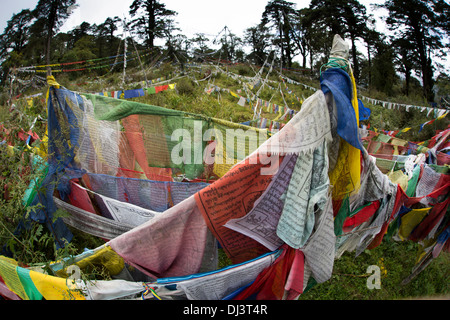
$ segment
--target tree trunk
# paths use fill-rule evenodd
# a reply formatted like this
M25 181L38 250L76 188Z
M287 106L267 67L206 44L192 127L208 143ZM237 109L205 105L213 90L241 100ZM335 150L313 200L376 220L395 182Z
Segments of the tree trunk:
M149 48L153 48L154 47L155 31L156 24L155 17L155 5L154 0L149 0L147 3L147 11L149 15L148 30L148 44Z
M286 37L286 50L287 64L288 68L291 68L292 66L292 55L290 45L290 36L289 38L288 33L285 33Z
M353 71L356 83L357 82L359 81L359 65L357 59L357 50L355 42L355 37L352 33L351 35L352 49L352 57L354 66L353 67Z
M412 26L414 31L414 35L417 48L419 54L419 58L421 66L422 73L423 87L423 93L425 97L428 101L434 101L434 95L432 91L433 83L432 77L433 77L431 66L431 61L427 61L429 60L427 56L426 49L426 45L423 36L423 32L418 24L414 20Z
M53 0L51 4L50 11L48 19L47 28L47 33L46 64L50 66L51 60L51 43L53 35L53 31L56 23L57 17L57 12L59 4L59 0ZM51 67L47 67L47 76L51 76Z
M422 71L423 83L423 93L427 100L429 101L433 101L434 99L434 95L432 91L433 83L432 76L432 72L428 62L428 60L426 56L425 55L424 59L420 53L420 58Z
M280 39L281 55L281 61L282 65L286 65L285 56L283 41L283 31L281 26L281 22L279 22L279 27Z
M286 46L285 45L286 50L287 64L288 68L291 68L292 66L292 57L291 46L290 48L291 41L289 33L290 28L289 27L289 22L288 18L284 12L283 14L283 20L284 24L283 27L284 39ZM283 37L282 40L283 42Z
M368 58L368 87L370 88L372 84L372 72L371 67L372 69L371 62L371 58L370 45L369 43L367 48Z
M406 96L409 96L410 81L411 77L411 69L409 68L405 68L405 92Z
M51 76L52 75L51 68L50 66L47 66L51 64L50 59L50 54L52 33L53 32L49 31L49 34L47 38L46 58L47 70L47 76Z
M424 91L428 101L433 103L434 99L433 86L434 86L433 75L432 67L432 63L430 58L427 58L427 62L425 67L427 71L426 74L426 87L424 81Z

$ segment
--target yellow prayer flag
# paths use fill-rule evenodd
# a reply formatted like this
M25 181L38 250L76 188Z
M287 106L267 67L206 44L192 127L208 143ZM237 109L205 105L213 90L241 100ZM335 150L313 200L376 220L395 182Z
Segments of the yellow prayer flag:
M73 282L73 280L55 277L44 274L34 271L30 271L30 277L38 291L39 291L46 300L85 300L85 298L80 292L76 285Z
M398 233L401 239L402 240L406 240L417 225L421 224L420 223L425 217L428 213L430 211L431 207L427 207L429 208L414 209L409 212L403 216L401 218L401 224Z
M29 108L33 107L33 98L28 98L27 100L27 104Z
M360 187L361 158L361 151L353 146L349 145L349 159L348 157L351 178L354 188L354 192L358 191ZM359 105L357 96L357 92L356 81L351 70L350 75L353 89L352 104L356 117L357 127L359 127Z
M400 185L401 188L406 191L407 190L408 182L408 176L404 174L402 170L399 170L395 171L388 173L388 177L391 181L392 183Z
M235 97L238 98L239 98L239 95L232 91L230 91L230 94Z
M47 83L49 86L53 86L57 89L61 88L60 87L59 83L55 80L54 76L47 76Z
M436 119L439 120L440 120L444 118L448 115L449 112L447 112L441 116Z
M357 125L358 128L359 126L359 105L357 95L357 91L356 82L352 71L351 70L349 74L351 79L353 90L352 99L352 103L355 113Z
M351 193L359 192L360 184L361 158L361 151L342 139L341 138L337 162L334 169L329 174L330 182L333 187L333 199L343 199ZM356 83L351 71L350 76L353 88L352 101L352 106L355 112L357 124L359 127L359 107L356 89Z

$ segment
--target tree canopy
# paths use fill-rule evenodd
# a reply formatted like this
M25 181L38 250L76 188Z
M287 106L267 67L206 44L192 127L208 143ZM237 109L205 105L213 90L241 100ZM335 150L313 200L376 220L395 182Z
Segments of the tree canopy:
M157 0L134 0L130 7L130 15L134 18L130 23L131 29L142 39L143 39L148 47L153 48L155 38L164 38L171 34L176 29L173 24L174 22L173 17L178 13L174 11L166 8L165 4Z
M388 0L379 7L389 10L389 15L386 21L388 27L394 34L393 39L404 51L409 50L418 56L419 63L423 84L423 94L429 101L433 101L433 78L432 53L444 54L444 50L448 52L448 48L443 41L444 37L449 37L449 19L450 5L443 0L426 0L428 1L416 0L409 1L403 0ZM407 41L402 41L399 39L407 39Z
M413 78L418 78L422 85L422 95L428 102L433 102L436 80L448 77L443 67L437 63L437 58L444 58L449 54L450 6L445 0L387 0L371 9L385 9L388 15L383 22L388 29L386 33L381 33L375 29L377 20L358 0L311 0L308 7L297 8L295 3L283 0L268 0L258 24L250 26L239 35L226 26L215 36L206 33L198 33L188 38L177 26L177 12L166 7L163 0L134 0L129 8L130 20L124 21L118 17L110 17L98 25L85 22L65 34L58 31L77 5L75 0L58 0L46 1L40 0L34 9L25 9L12 16L0 37L1 81L5 81L10 71L18 67L75 61L113 56L123 51L124 29L131 31L129 35L138 49L156 49L175 61L190 59L225 59L234 62L251 62L261 66L270 54L274 53L275 63L284 68L302 68L304 72L316 75L328 58L333 37L336 33L350 42L350 59L355 77L361 85L379 90L388 95L392 93L392 88L402 81L403 95L411 94L410 85ZM156 46L156 39L164 40L165 46ZM101 73L111 69L106 67L95 71Z

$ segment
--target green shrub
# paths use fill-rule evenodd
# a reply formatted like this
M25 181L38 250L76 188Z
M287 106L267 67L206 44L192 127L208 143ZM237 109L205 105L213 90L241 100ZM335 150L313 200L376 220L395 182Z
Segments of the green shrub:
M195 88L192 80L186 77L181 79L178 82L176 88L177 92L182 95L193 95L195 91Z

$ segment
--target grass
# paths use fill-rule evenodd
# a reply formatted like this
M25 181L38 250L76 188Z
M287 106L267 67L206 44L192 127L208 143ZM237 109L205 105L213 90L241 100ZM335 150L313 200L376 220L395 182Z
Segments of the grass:
M379 247L364 252L356 258L354 252L345 252L341 258L336 260L332 276L330 280L322 284L318 284L301 296L300 300L383 300L408 299L422 297L438 297L443 296L450 297L450 254L444 252L437 258L423 271L408 284L403 285L402 281L409 276L415 264L418 248L418 244L409 241L403 242L384 241ZM367 285L368 277L367 268L372 265L377 265L381 270L381 289L369 289Z

